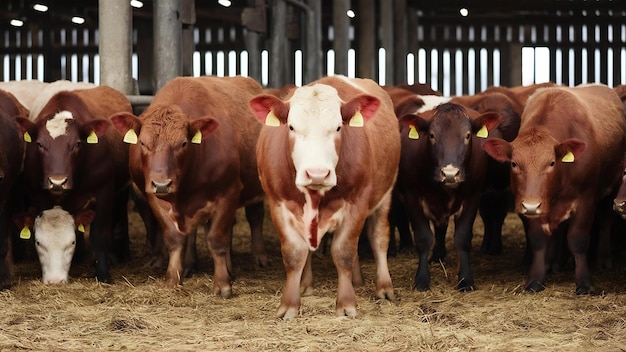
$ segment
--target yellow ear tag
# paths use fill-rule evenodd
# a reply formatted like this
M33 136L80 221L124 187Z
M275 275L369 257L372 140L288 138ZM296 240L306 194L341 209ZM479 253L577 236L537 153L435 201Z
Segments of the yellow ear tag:
M357 111L354 115L350 120L349 122L349 126L354 127L362 127L364 126L364 122L362 114L361 115L360 111Z
M30 229L26 226L24 226L20 233L20 238L26 240L30 239L31 235Z
M265 121L265 125L269 126L276 127L280 126L280 121L276 116L272 110L270 110L270 111L266 117Z
M29 133L27 132L25 132L23 136L24 141L28 143L31 143L32 141L32 139Z
M82 224L78 224L77 229L79 232L84 233L85 231L84 225Z
M91 132L87 138L87 143L90 144L97 144L98 142L98 138L95 132L93 131L91 131Z
M416 129L414 125L409 125L409 132L408 137L411 139L419 139L419 135L417 130Z
M201 131L197 131L196 133L191 140L192 143L197 144L201 144L202 136Z
M137 144L137 135L133 129L129 129L122 140L126 143L133 144Z
M572 152L570 151L568 151L563 157L561 161L564 162L570 162L568 163L574 162L575 158Z
M488 136L488 130L486 126L484 124L481 129L476 133L476 136L482 138L487 138Z

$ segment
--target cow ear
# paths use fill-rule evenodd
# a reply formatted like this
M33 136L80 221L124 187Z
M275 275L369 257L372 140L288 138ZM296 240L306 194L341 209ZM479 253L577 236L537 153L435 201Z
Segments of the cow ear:
M472 120L472 132L479 137L483 138L487 138L489 133L500 125L501 119L500 115L494 112L488 112L480 115Z
M24 141L29 143L33 141L37 138L37 129L34 123L27 118L17 116L19 117L15 117L15 121L20 131L20 133L23 137Z
M372 95L360 95L350 100L350 101L341 105L341 113L344 123L348 122L350 126L359 127L363 126L363 123L367 121L375 115L380 105L380 100Z
M490 156L497 161L502 162L511 162L512 148L509 142L499 138L492 138L485 141L482 146L483 150Z
M95 211L94 211L90 209L83 209L74 215L74 218L75 228L79 231L84 233L85 231L84 227L90 225L93 220L95 217Z
M579 139L575 138L570 138L555 146L555 155L557 160L561 160L563 162L574 162L576 158L578 158L584 150L586 146L585 142Z
M249 106L259 121L264 124L270 126L278 126L285 123L286 125L289 111L289 104L283 101L276 96L263 94L254 97L249 101Z
M94 144L98 143L98 138L103 136L105 134L108 127L111 126L111 122L107 120L103 119L96 119L86 124L81 127L81 139L86 139L88 144Z
M213 118L209 117L195 120L189 124L188 137L192 143L196 144L200 144L202 140L211 134L219 125L218 121Z
M141 125L139 118L132 114L127 112L120 112L112 115L109 119L115 128L118 132L123 138L124 142L131 144L137 144L137 135L140 133Z

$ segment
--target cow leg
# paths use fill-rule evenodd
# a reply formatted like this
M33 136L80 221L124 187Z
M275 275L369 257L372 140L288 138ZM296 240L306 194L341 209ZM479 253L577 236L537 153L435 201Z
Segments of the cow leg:
M301 281L305 267L310 259L311 254L305 241L303 241L301 235L288 229L282 229L282 226L277 225L281 242L281 252L286 275L286 281L281 299L281 303L276 314L278 318L291 319L298 315L301 303L300 288L301 290ZM309 266L307 270L311 270L309 262ZM333 239L332 243L336 242Z
M312 253L314 252L309 251L308 254L305 266L303 270L302 277L300 283L300 292L301 296L307 296L312 295L313 291L313 284L312 261Z
M185 253L183 261L183 277L185 278L190 277L197 267L198 257L196 242L197 229L187 235L187 239L185 247Z
M109 188L98 194L95 207L95 216L90 228L90 232L89 236L95 256L96 271L95 275L98 281L109 283L111 282L109 254L111 250L113 224L112 223L112 206L113 202L112 195L113 192L107 193Z
M446 243L446 237L448 225L448 222L442 223L444 224L434 226L435 230L435 242L430 261L435 263L444 262L446 258L447 254Z
M411 222L413 229L419 259L417 271L415 275L414 286L416 290L421 291L429 290L430 280L429 262L428 258L434 242L434 235L430 226L429 220L421 213L421 209L409 206Z
M545 290L544 282L546 271L546 255L547 243L549 239L547 234L543 230L539 222L522 217L527 234L528 246L532 254L532 260L525 288L526 291L539 292Z
M166 276L166 285L170 287L175 287L182 284L184 273L183 264L185 252L184 253L188 239L186 234L182 234L171 227L170 229L164 230L163 239L169 254L169 258Z
M219 295L223 298L229 298L232 296L231 277L232 270L231 257L231 235L232 225L235 220L238 196L227 195L219 200L215 203L215 208L218 209L212 218L210 227L207 232L206 237L207 244L214 262L214 268L213 289L215 294Z
M246 206L245 211L246 218L250 226L251 234L251 251L256 265L260 267L267 267L267 257L263 237L264 204L263 201Z
M161 228L148 203L141 193L134 187L132 192L131 190L131 196L134 202L135 207L143 222L146 230L146 244L150 257L147 266L156 267L161 266L163 262L163 250L164 252L163 243L163 234Z
M112 241L113 251L116 261L121 262L125 262L130 259L130 245L128 225L128 211L129 191L129 187L125 187L122 189L117 191L115 197L113 209L113 237Z
M362 229L363 223L359 224L361 225L346 231L346 230L335 232L331 246L331 254L338 273L338 282L336 308L336 315L341 316L356 317L357 313L356 308L356 297L352 281L352 272L354 263L357 259L358 243L358 237L360 232L355 229Z
M508 205L510 201L510 192L500 191L494 191L492 192L487 192L481 196L479 211L484 225L484 235L480 251L480 253L491 255L501 255L503 252L502 237L502 228L506 217L508 213Z
M589 232L591 228L593 219L592 220L593 215L581 213L572 218L567 235L568 246L575 260L575 268L576 294L580 295L593 293L591 277L587 260L590 240Z
M395 296L393 291L393 287L389 271L387 259L387 252L389 245L389 230L388 215L390 203L390 197L387 197L388 201L380 207L367 219L366 224L371 245L376 263L376 297L380 299L385 299L394 300Z
M11 286L14 273L14 265L11 251L10 228L9 216L6 211L1 211L0 214L0 289L5 289Z
M471 245L473 234L472 228L478 209L480 198L481 197L477 196L468 200L464 206L462 212L455 221L455 231L454 240L459 258L459 268L457 288L461 291L471 291L475 289L474 284L474 280L470 260Z

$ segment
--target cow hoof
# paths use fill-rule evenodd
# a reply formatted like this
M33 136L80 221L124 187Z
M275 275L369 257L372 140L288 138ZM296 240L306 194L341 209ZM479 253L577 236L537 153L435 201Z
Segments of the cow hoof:
M357 310L356 307L347 307L343 308L338 308L336 311L336 315L342 317L340 316L345 316L351 318L356 318L357 314Z
M103 274L97 274L96 272L95 279L96 277L97 281L102 282L107 284L111 284L112 282L112 278L110 274L109 273Z
M228 299L232 297L232 288L230 287L224 287L222 288L218 287L214 289L214 291L215 295L219 296L224 299Z
M395 299L395 295L393 291L393 289L381 289L376 291L376 297L379 299L386 299L390 301L394 301Z
M461 292L468 292L473 291L476 289L474 284L466 281L467 280L462 279L457 286L457 289Z
M4 290L10 288L12 285L12 281L10 277L4 273L0 275L0 290Z
M260 254L262 255L254 255L254 262L257 268L267 268L268 266L268 260L266 255L264 254Z
M545 286L541 283L535 280L534 280L526 286L525 290L531 292L540 292L544 290L545 288Z
M314 290L312 286L308 285L309 286L301 287L300 293L301 291L301 296L310 296L313 294Z
M281 305L277 313L277 318L281 318L285 320L287 320L295 318L299 313L299 308L295 307L291 307L283 306Z
M577 285L576 289L575 291L576 295L592 295L594 294L594 290L591 288L585 285Z
M420 291L422 292L430 290L429 284L425 284L417 282L416 282L414 286L414 288L416 291Z

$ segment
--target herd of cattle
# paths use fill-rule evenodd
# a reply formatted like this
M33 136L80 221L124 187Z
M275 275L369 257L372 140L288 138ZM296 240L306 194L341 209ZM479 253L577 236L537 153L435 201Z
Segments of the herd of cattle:
M626 218L626 186L620 189L625 174L626 132L626 85L613 88L596 84L567 87L550 83L516 87L492 87L475 95L444 97L424 85L380 86L372 80L336 76L324 77L305 86L266 90L252 78L238 77L179 77L160 89L140 116L136 116L126 96L111 88L83 83L22 81L0 83L0 257L0 287L10 288L14 273L13 254L20 245L35 245L45 283L67 282L72 257L82 255L82 235L88 227L98 281L111 281L110 264L129 258L128 201L131 196L144 223L153 264L168 258L166 281L169 286L179 285L197 261L195 232L202 224L214 265L214 293L225 298L231 297L231 235L237 209L243 207L251 229L251 249L256 265L267 265L262 232L266 201L280 240L286 280L277 316L291 319L299 313L301 296L312 292L311 253L319 248L325 235L331 234L330 251L338 273L336 314L356 317L355 286L363 283L357 254L360 236L367 236L376 262L376 297L394 300L394 292L387 262L388 248L396 248L395 228L399 229L401 247L417 248L419 259L414 288L427 291L430 285L429 261L446 259L445 236L451 216L454 220L454 243L459 255L458 290L474 290L470 258L473 222L480 212L485 231L481 252L496 254L502 253L502 225L509 210L519 214L526 232L529 269L526 290L543 291L546 274L559 251L557 238L564 238L575 262L576 294L593 292L588 257L610 260L612 221L616 212Z

